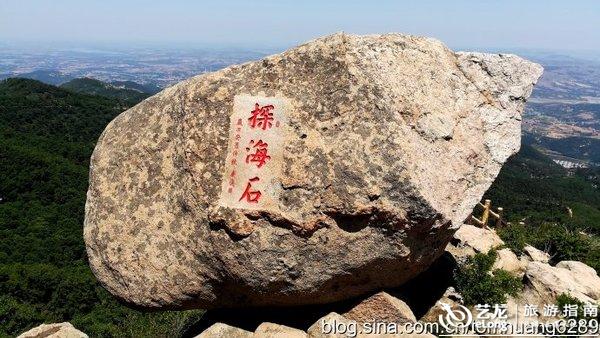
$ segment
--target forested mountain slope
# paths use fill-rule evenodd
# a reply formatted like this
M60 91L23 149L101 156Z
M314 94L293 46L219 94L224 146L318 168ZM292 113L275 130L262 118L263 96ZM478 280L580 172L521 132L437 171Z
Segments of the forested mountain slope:
M505 164L496 180L486 194L485 198L490 198L495 207L502 206L511 225L499 231L504 240L517 252L527 243L531 244L542 250L549 251L555 262L563 260L580 260L600 271L600 167L568 170L556 164L548 157L531 146L524 143L519 153L514 156Z
M97 139L107 123L131 104L118 99L75 93L33 80L21 79L8 79L0 82L0 324L0 337L13 336L41 323L70 321L92 337L145 335L155 336L184 330L188 321L202 315L198 311L143 314L120 305L97 282L87 264L82 232L88 176L89 158Z

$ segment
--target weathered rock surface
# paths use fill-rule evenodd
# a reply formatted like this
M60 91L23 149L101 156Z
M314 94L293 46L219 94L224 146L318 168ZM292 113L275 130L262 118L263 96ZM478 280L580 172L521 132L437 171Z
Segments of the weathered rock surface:
M541 262L530 262L525 273L525 285L524 294L527 299L531 300L535 300L540 304L549 304L554 303L557 297L562 294L567 294L578 299L583 302L588 303L595 304L600 301L600 278L594 269L580 262L572 261L564 261L559 263L554 267Z
M220 338L224 337L231 338L252 338L253 334L252 332L235 327L222 323L215 323L205 330L199 335L195 338Z
M345 331L348 331L352 332L352 326L358 328L358 324L355 322L335 312L332 312L321 318L308 328L307 333L310 338L347 338L353 334ZM331 329L335 327L339 328L337 330Z
M491 249L495 249L505 244L495 231L491 229L478 227L468 224L463 224L454 235L446 249L458 263L462 264L470 257L474 256L477 253L488 253Z
M271 323L265 322L258 326L254 333L253 337L258 338L306 338L307 334L303 331L297 329L282 325Z
M335 34L270 57L186 80L140 103L112 121L101 136L92 157L84 232L91 268L106 289L126 302L152 308L229 307L256 305L285 305L329 302L404 283L423 270L442 253L448 241L494 179L505 159L519 149L521 110L543 68L516 56L453 52L434 39L395 34L367 36ZM257 146L268 142L270 154L259 163Z
M508 248L504 248L497 251L497 257L495 262L493 266L492 265L492 270L501 269L509 272L517 276L521 277L524 275L527 263L522 261Z
M523 256L524 260L529 261L545 263L549 262L550 258L549 254L534 247L530 245L526 245L523 250L524 255Z
M385 292L380 292L362 301L345 314L344 317L360 323L375 322L393 323L402 324L409 322L416 322L415 316L410 308L405 302L398 298L392 296Z
M475 253L482 252L480 253L485 253L494 248L504 245L504 243L494 230L490 229L477 227L469 224L465 224L455 233L454 237L460 245L472 248Z
M38 338L42 337L46 338L88 338L88 335L76 329L71 323L67 322L62 323L44 324L35 327L30 330L19 335L17 338Z
M588 286L592 290L591 296L600 299L600 278L597 273L595 269L589 266L582 262L578 261L562 261L557 263L555 267L565 269L570 271L572 275L576 276L576 279L581 283Z

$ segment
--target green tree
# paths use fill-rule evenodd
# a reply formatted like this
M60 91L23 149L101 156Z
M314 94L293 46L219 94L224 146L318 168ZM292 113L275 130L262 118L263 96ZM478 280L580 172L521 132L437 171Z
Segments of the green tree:
M492 267L498 254L492 249L488 254L478 253L474 256L469 258L465 264L459 267L455 275L455 280L457 289L463 297L466 305L485 304L498 304L505 303L508 295L514 296L521 290L522 284L520 280L504 270L498 269L492 271Z

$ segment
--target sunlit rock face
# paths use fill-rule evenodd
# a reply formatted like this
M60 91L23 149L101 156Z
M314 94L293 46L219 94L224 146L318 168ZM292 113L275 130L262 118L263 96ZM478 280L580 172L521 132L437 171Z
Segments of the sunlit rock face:
M281 54L188 79L140 103L112 121L101 136L92 157L84 233L91 267L102 284L114 295L137 306L156 308L204 308L323 303L344 299L380 288L400 285L428 267L444 250L445 245L496 177L504 161L520 147L521 111L543 68L516 56L452 52L437 40L398 34L361 36L337 34L309 42Z

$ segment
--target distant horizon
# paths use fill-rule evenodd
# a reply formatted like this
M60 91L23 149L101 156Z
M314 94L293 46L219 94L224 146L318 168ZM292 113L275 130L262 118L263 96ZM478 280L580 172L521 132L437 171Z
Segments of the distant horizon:
M124 42L120 41L105 41L99 42L83 41L55 41L51 42L33 41L14 41L6 40L0 42L0 47L18 50L25 50L33 52L65 52L98 53L110 53L144 51L182 52L203 51L230 51L253 52L269 54L279 53L304 43L286 45L266 44L256 44L251 46L246 44L224 44L201 42L161 42L155 41L151 42L137 41ZM502 47L454 46L448 45L442 41L449 48L454 51L468 51L494 53L504 53L549 55L554 54L592 61L600 62L600 49L548 48L522 47L518 46L510 47Z
M518 0L492 1L459 0L449 1L426 0L415 2L384 0L375 3L357 0L305 1L301 5L291 0L264 0L260 1L226 0L215 2L184 0L158 1L150 3L140 0L107 0L100 2L85 2L74 0L51 2L40 0L20 0L19 2L0 2L0 43L120 45L161 46L215 46L231 48L285 49L315 38L342 31L351 34L374 34L395 32L436 38L455 50L514 50L518 49L584 51L600 52L600 2L595 0L563 1L541 0L522 1Z

